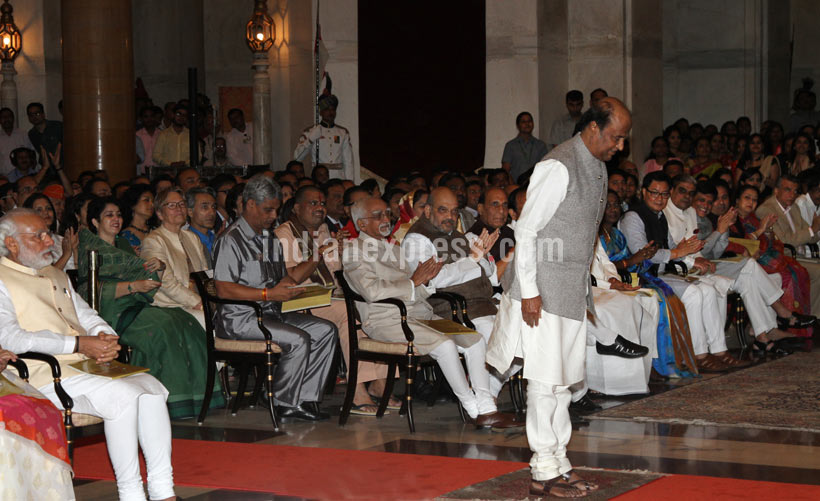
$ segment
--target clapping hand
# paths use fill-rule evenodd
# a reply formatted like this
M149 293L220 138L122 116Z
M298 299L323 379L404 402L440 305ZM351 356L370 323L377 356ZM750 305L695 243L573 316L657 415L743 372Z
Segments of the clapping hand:
M0 373L6 368L9 361L16 361L17 357L15 353L7 350L0 349Z
M428 283L432 278L438 275L444 263L437 260L435 255L426 261L420 263L411 277L411 279L414 283L417 286Z
M473 260L477 261L486 255L490 250L499 237L499 232L497 229L490 234L485 227L477 239L473 240L470 249L470 256Z
M166 266L164 262L155 257L147 260L146 261L143 266L145 270L151 273L164 270Z

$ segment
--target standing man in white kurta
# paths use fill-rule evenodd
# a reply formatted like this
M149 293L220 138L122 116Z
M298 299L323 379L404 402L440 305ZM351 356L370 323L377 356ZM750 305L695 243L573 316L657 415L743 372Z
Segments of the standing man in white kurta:
M605 98L592 105L579 120L580 133L557 147L535 166L527 193L527 199L515 229L516 247L513 266L508 267L503 278L504 289L487 355L487 362L501 372L506 371L515 356L524 359L524 376L527 380L527 435L529 444L534 453L530 462L532 477L530 492L535 495L582 497L597 489L597 485L584 481L574 472L566 455L566 448L572 432L568 408L571 394L569 386L584 379L587 308L594 314L588 278L599 223L603 215L607 191L607 177L604 162L622 149L631 125L631 114L618 99Z

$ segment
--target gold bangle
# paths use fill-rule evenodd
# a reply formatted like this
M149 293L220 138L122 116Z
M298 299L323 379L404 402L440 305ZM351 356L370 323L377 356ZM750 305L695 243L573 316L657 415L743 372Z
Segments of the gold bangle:
M267 288L263 288L262 293L262 300L264 301L268 301L267 290Z

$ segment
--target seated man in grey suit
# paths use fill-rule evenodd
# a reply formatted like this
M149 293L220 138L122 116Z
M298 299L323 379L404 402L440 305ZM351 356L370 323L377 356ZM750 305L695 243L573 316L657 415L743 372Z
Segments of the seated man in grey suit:
M425 300L431 293L426 286L439 272L444 264L433 257L421 263L412 271L402 255L400 247L385 239L391 234L390 213L385 202L378 197L359 200L352 208L352 218L359 233L358 238L346 242L342 257L345 278L353 289L368 302L357 304L364 332L373 339L386 342L406 342L396 306L372 303L381 299L396 298L403 300L407 308L410 325L415 337L414 346L420 355L430 355L436 362L467 413L478 427L510 428L525 425L515 421L511 415L498 412L490 388L489 375L485 363L486 342L482 336L475 334L445 335L413 320L418 319L428 320L434 318L433 309ZM459 359L459 352L464 354L469 372L470 387Z
M319 410L318 405L331 364L337 341L337 329L333 323L317 317L298 313L281 313L281 302L291 299L304 291L287 273L281 245L272 230L281 202L281 190L275 182L261 174L250 179L243 192L243 215L217 240L214 251L214 277L217 294L222 298L263 302L264 325L272 332L273 342L282 348L273 383L274 400L280 417L314 421L330 418L328 414ZM251 307L236 305L219 305L215 313L214 323L217 337L233 339L264 339L258 327L255 312Z

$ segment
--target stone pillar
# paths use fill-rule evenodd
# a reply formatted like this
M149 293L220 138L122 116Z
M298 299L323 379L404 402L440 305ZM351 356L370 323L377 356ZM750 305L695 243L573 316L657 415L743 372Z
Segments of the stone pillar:
M253 164L258 165L271 165L271 86L269 71L268 53L254 53L253 101Z
M131 0L62 0L64 122L63 157L68 176L73 179L82 171L90 169L106 170L112 183L131 178L135 173L135 119L134 114Z
M567 112L564 103L566 91L576 89L584 92L585 108L589 105L589 93L597 87L605 89L609 95L621 99L633 113L633 128L631 138L632 158L635 163L640 163L648 151L651 138L662 133L662 119L660 111L663 107L662 22L661 3L657 0L540 0L538 4L538 68L539 104L542 132L554 119Z

